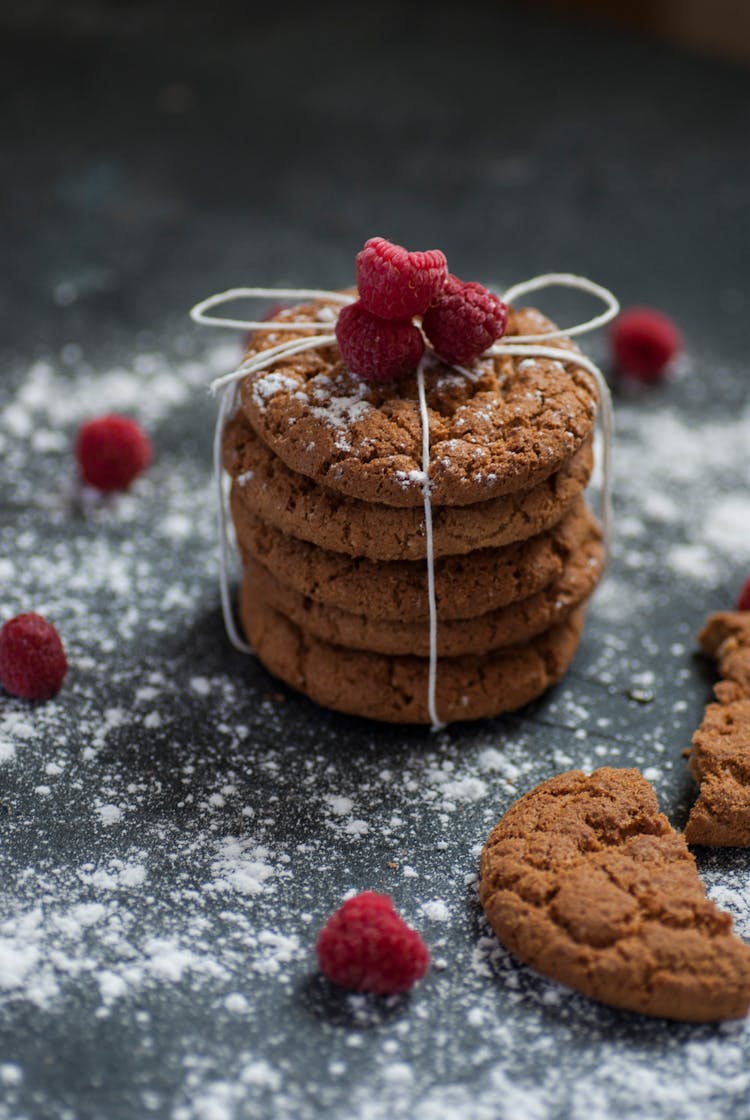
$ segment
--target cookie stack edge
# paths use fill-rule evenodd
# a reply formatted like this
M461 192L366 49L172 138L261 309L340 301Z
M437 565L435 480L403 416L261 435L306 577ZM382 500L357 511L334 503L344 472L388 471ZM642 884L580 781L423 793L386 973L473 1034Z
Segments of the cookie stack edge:
M416 403L407 379L374 390L351 377L334 345L246 378L240 389L241 408L224 432L224 465L232 479L232 514L245 568L239 614L249 639L267 669L324 706L366 717L395 722L428 723L429 620L424 525L415 455L420 433ZM596 394L584 371L555 362L505 359L483 362L471 385L445 366L435 369L428 385L438 610L437 707L442 720L476 719L515 709L536 698L564 674L578 647L586 602L602 573L603 551L599 527L581 495L590 475ZM525 311L515 329L538 328L538 312ZM258 346L279 341L273 331ZM293 313L315 315L315 305ZM300 455L301 438L307 440L307 455Z

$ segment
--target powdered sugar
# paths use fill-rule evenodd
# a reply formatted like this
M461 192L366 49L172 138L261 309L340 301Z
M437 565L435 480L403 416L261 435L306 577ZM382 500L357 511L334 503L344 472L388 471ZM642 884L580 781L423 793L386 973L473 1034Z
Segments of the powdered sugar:
M226 644L217 600L214 515L207 433L214 412L203 385L235 360L224 347L196 358L148 353L131 368L51 357L14 373L15 390L0 421L12 515L0 527L0 593L5 616L30 607L50 615L65 639L72 668L59 699L37 707L4 698L0 715L0 761L3 765L0 925L0 1016L8 1043L0 1070L0 1117L70 1115L70 1054L95 1053L98 1039L115 1048L133 1116L160 1115L178 1120L244 1120L245 1116L376 1120L389 1117L443 1118L659 1116L693 1120L738 1109L750 1090L750 1041L743 1025L718 1030L652 1023L600 1009L515 963L484 927L475 898L478 852L490 827L515 797L567 766L639 765L651 774L664 805L680 817L689 788L681 756L707 696L707 679L692 657L694 628L750 565L739 523L746 509L748 412L686 407L690 377L649 398L622 405L617 461L620 538L613 568L595 600L580 656L562 686L521 716L437 734L371 725L323 712L274 682L252 660L235 656ZM408 1000L381 1007L320 989L311 952L318 928L348 892L369 888L387 891L430 946L436 966ZM77 491L69 453L75 427L90 414L116 408L132 411L156 441L156 462L129 494L107 501ZM700 857L713 898L735 914L738 930L750 938L750 899L742 857ZM103 1115L123 1084L106 1063L81 1075L81 1101L99 1078ZM45 1039L44 1079L27 1023Z

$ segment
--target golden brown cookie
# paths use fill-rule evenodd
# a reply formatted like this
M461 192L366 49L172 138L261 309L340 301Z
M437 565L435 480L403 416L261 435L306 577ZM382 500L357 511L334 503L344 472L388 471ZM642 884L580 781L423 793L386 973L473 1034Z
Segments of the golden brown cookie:
M268 670L321 705L335 710L387 722L430 724L427 700L429 659L409 656L393 657L336 646L309 635L268 604L248 593L241 596L240 614L245 633ZM563 623L525 644L485 655L439 659L437 671L436 708L440 719L449 722L490 717L519 708L537 697L564 674L575 653L583 624L583 610L578 608Z
M688 843L712 846L750 846L750 612L721 612L711 616L699 635L699 642L704 652L717 660L720 674L725 678L715 688L717 702L706 707L703 721L693 737L689 761L690 771L700 787L698 798L692 809L685 831Z
M349 498L289 468L264 444L240 413L226 426L224 438L224 466L236 482L235 492L250 510L284 533L310 542L322 548L377 560L424 559L426 552L424 512L421 506L401 508ZM498 547L537 535L555 524L588 483L593 463L592 443L590 439L555 473L532 489L464 506L433 506L434 556L464 554L477 548Z
M565 559L560 578L530 597L468 619L440 621L437 633L438 656L457 656L486 653L492 650L525 642L562 621L593 592L602 572L604 553L599 527L592 521L585 537ZM248 555L245 559L244 595L260 597L308 632L326 641L356 649L393 655L411 654L424 657L429 655L429 620L408 622L390 619L380 619L322 604L282 583L269 571Z
M539 358L504 357L479 359L468 377L435 360L424 376L429 413L431 498L436 505L464 505L535 487L558 470L592 435L598 396L593 377L581 367ZM282 360L240 381L240 407L263 440L289 467L338 492L357 499L404 507L422 505L421 425L413 374L387 384L369 384L346 370L336 343L327 347ZM279 331L260 332L252 339L248 357L301 334L283 330L283 319L315 319L324 305L317 303L278 314ZM510 309L507 337L555 329L551 322L532 309ZM578 351L570 340L554 339L554 347Z
M638 771L601 768L589 776L574 770L542 783L513 805L490 834L482 854L480 896L486 914L499 939L519 958L547 976L609 1005L655 1016L700 1022L744 1017L750 1004L750 948L732 933L732 919L707 899L687 844L658 810L655 793Z
M282 583L317 602L354 613L366 613L369 618L408 621L424 620L429 617L426 564L422 561L400 561L378 562L324 550L286 535L254 516L233 494L231 506L241 553L254 557ZM468 618L533 595L561 576L565 559L589 536L594 517L580 498L556 527L530 540L502 548L478 550L464 556L444 556L435 562L435 579L439 621Z

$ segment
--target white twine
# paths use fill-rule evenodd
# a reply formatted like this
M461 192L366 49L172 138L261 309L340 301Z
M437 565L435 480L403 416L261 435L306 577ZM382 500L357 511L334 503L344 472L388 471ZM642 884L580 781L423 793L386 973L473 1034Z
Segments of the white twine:
M547 273L527 280L508 289L501 298L506 304L515 303L519 296L551 286L560 286L584 291L601 299L607 306L604 312L581 323L565 328L533 335L513 336L517 341L531 342L543 341L558 337L570 337L586 333L606 324L619 313L619 302L610 290L586 278L569 273Z
M311 336L298 340L292 340L264 350L239 366L236 370L213 380L210 384L211 393L215 393L223 388L240 380L250 373L258 372L273 365L278 360L317 348L323 347L337 341L334 334ZM329 329L331 324L326 324Z
M614 434L614 412L611 393L605 378L598 366L584 355L562 349L532 345L495 344L487 353L496 356L503 355L546 358L571 364L574 357L574 364L584 368L593 375L598 387L601 406L602 442L602 528L606 559L610 557L613 534L613 521L611 497L612 459L612 446Z
M196 304L190 311L190 316L196 323L234 329L273 330L282 329L278 321L270 320L241 320L207 315L206 312L218 306L244 298L282 298L323 300L332 301L343 305L354 302L357 297L350 294L315 289L289 288L239 287L215 294ZM284 329L320 329L327 324L304 321L283 323Z
M612 292L586 278L567 273L547 273L510 287L502 297L505 303L513 302L521 295L553 286L573 288L597 296L607 305L605 311L571 327L535 334L512 336L512 343L499 342L489 348L482 357L507 356L549 359L584 368L594 377L599 392L603 450L602 477L602 522L606 556L610 555L613 532L611 494L614 417L610 390L600 368L591 360L578 352L539 344L556 338L576 336L595 329L612 320L619 313L619 304ZM220 585L222 609L227 634L233 646L242 652L253 653L252 647L241 638L235 624L229 589L229 552L227 494L222 475L222 439L225 422L236 408L237 384L245 376L262 370L285 358L335 343L335 333L322 335L307 335L258 352L232 372L211 382L211 392L222 392L214 437L214 468L219 509ZM356 296L326 290L252 287L231 289L214 295L195 305L189 314L196 323L245 330L330 330L331 318L320 321L239 320L208 315L210 309L241 298L303 298L333 302L344 305L355 302ZM431 490L429 475L430 457L429 417L424 382L424 367L429 355L428 349L417 367L418 404L420 413L422 480L425 525L430 644L427 705L433 731L446 726L439 719L436 706L437 656L437 612ZM471 369L456 365L454 369L473 381Z
M432 517L431 482L429 476L430 452L429 417L425 392L424 375L425 354L417 366L417 383L421 430L421 444L422 480L425 526L429 616L429 637L430 651L428 677L428 709L432 730L440 730L446 725L439 720L436 705L437 653L437 606L435 588L434 539Z

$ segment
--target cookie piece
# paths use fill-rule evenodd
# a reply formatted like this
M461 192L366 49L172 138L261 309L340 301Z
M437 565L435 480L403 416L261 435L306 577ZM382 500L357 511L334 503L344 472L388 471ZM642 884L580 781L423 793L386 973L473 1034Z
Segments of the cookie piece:
M480 359L467 377L435 359L424 375L429 414L432 499L436 505L463 505L534 487L559 470L592 434L598 397L594 378L581 367L537 357ZM247 418L266 444L292 469L352 498L402 507L422 505L421 432L416 379L412 374L382 385L365 382L346 369L337 345L333 345L277 361L269 369L250 374L240 382L240 403ZM324 303L314 303L278 314L279 330L256 333L246 356L300 337L300 332L283 331L284 318L298 321L331 315ZM555 329L552 323L531 308L510 311L507 337ZM578 352L571 340L554 339L554 347Z
M703 653L717 661L719 675L725 680L734 682L744 694L750 696L750 612L744 611L718 612L711 615L697 637Z
M441 621L437 633L439 657L486 653L492 650L525 642L562 621L593 592L602 572L604 553L599 526L592 522L585 537L565 560L561 577L533 596L469 619ZM319 603L282 583L269 571L251 557L245 556L244 594L263 599L306 631L326 641L351 648L393 655L429 656L429 621L408 622L378 619Z
M685 830L688 843L712 846L750 846L750 612L719 612L709 618L697 639L705 653L717 660L720 674L726 678L715 686L716 702L707 705L702 723L693 736L689 760L690 773L699 784L699 796L691 811Z
M427 702L429 659L409 656L395 657L352 650L328 643L309 635L269 605L250 593L240 596L240 618L249 641L268 670L321 705L345 713L388 722L430 724ZM575 653L583 624L583 609L577 609L563 623L526 644L484 655L439 659L437 670L436 706L440 719L449 722L490 717L519 708L537 697L564 674Z
M354 613L366 611L369 618L411 621L429 619L426 564L422 561L378 562L328 551L286 535L249 513L236 496L232 494L231 507L241 554L253 556L282 583L315 601ZM435 582L439 620L468 618L533 595L561 576L565 559L590 532L594 517L580 498L571 510L554 529L527 541L497 549L478 550L464 556L444 556L435 562Z
M654 791L638 771L601 768L588 776L575 770L543 782L513 805L490 834L481 857L480 899L496 935L514 954L540 972L606 1004L654 1016L697 1022L741 1018L750 1006L750 948L732 933L732 919L707 899L694 860L684 840L659 812Z
M224 429L224 466L236 483L236 493L252 512L283 532L327 549L376 560L423 559L427 555L423 507L398 508L346 497L289 468L263 443L240 412ZM553 526L588 483L593 465L592 445L589 439L557 472L532 489L465 506L433 506L434 556L464 554L477 548L498 547L534 536Z

